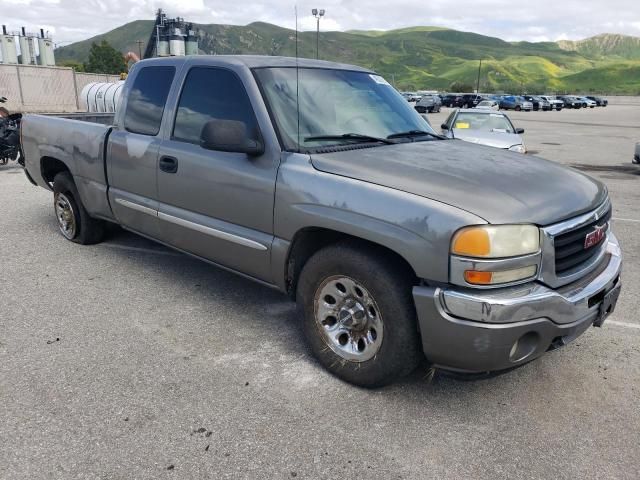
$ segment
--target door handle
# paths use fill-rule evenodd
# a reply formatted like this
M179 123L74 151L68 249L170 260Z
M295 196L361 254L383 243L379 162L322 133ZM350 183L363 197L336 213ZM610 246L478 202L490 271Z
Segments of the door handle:
M176 158L168 156L164 156L160 158L159 165L160 170L166 173L176 173L178 170L178 161Z

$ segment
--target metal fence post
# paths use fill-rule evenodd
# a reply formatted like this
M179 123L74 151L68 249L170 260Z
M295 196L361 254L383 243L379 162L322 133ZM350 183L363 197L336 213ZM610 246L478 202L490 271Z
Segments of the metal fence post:
M74 93L76 106L76 110L79 111L80 110L79 99L79 94L77 86L76 73L74 68L72 68L73 83L74 89Z
M16 72L18 85L19 94L21 109L22 111L24 108L24 97L23 93L22 86L20 71L20 67L16 65L15 68L16 68Z

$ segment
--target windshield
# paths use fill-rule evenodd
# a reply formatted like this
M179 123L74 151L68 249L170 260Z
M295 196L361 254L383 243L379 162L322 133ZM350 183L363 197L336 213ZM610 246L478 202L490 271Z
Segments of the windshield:
M401 95L381 77L370 73L325 69L302 68L265 68L254 70L285 148L290 151L311 150L332 145L344 145L365 141L361 136L385 139L391 135L404 132L419 131L435 133L429 125ZM337 136L355 134L341 138L321 139L317 137ZM297 90L299 101L299 132L296 94Z
M478 130L488 132L515 133L513 126L508 118L501 114L495 113L467 113L461 112L456 118L453 128L461 130Z

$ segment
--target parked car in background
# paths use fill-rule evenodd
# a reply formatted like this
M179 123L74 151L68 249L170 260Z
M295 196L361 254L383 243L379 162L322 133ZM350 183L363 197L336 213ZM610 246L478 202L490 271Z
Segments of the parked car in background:
M500 109L509 110L522 111L520 110L529 111L533 111L533 104L529 101L520 96L505 96L500 100L499 105Z
M421 98L422 97L418 94L413 92L401 92L401 94L407 101L411 103L418 102Z
M440 112L442 104L440 96L436 94L426 94L416 103L415 108L420 114L429 113Z
M583 102L578 99L578 98L574 96L564 95L565 96L560 96L557 98L564 102L564 108L579 109L584 107Z
M633 159L633 163L638 164L640 164L640 143L639 141L636 145Z
M554 110L559 111L563 109L564 107L564 102L554 96L546 95L542 96L539 97L543 98L549 102L550 106L550 110Z
M446 94L442 99L442 105L446 107L453 108L459 108L463 106L463 99L462 95L454 94Z
M524 99L532 103L534 112L540 110L545 111L549 111L551 108L551 103L544 98L540 96L536 96L524 95Z
M525 129L516 128L506 114L481 108L473 109L458 109L451 113L447 120L441 126L443 135L449 138L459 139L464 141L522 153L526 153L526 148L521 135Z
M584 108L594 108L598 105L597 104L596 102L586 97L578 96L580 97L575 97L580 101L581 101Z
M495 100L483 100L475 107L478 109L482 109L499 110L499 102Z
M592 96L587 96L586 98L596 102L596 104L598 107L603 106L601 107L606 107L608 104L608 100L604 98L600 97Z
M479 102L483 100L483 96L476 94L464 94L462 98L463 107L466 108L472 108L476 106Z

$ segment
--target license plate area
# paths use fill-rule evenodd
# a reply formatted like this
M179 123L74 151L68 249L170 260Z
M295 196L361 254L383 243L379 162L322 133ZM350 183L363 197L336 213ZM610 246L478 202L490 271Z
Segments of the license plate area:
M594 326L598 327L602 327L605 320L614 312L621 290L621 285L618 283L613 289L606 293L603 292L602 299L598 308L598 316L594 322ZM597 294L597 295L593 297L597 297L601 294Z

